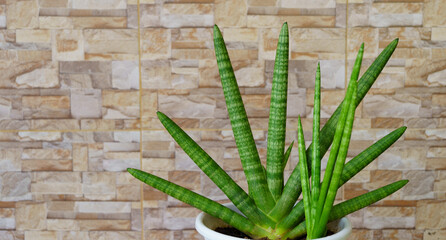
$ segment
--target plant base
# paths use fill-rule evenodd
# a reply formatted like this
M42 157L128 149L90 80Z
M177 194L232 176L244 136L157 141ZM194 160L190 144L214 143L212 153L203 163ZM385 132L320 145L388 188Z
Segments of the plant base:
M215 229L219 228L230 228L230 226L219 219L202 212L197 217L195 223L196 230L207 240L246 240L247 238L234 237L217 232ZM331 230L333 230L334 234L323 238L319 238L318 240L346 240L350 234L352 230L351 224L349 220L345 217L340 220L330 223L328 227ZM229 208L235 211L241 213L233 204L224 204Z

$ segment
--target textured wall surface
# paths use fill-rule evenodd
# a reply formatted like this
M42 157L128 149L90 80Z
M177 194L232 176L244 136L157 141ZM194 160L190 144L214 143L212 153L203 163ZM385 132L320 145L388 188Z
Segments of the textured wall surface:
M162 111L179 123L242 186L246 185L228 119L213 51L212 26L218 23L225 38L262 159L266 158L266 133L274 54L281 24L286 20L290 28L290 54L287 145L296 139L297 117L301 114L308 141L310 137L314 77L317 61L321 62L322 80L322 115L324 123L340 102L345 88L345 55L347 51L349 70L361 42L365 42L364 71L390 41L399 37L399 46L378 80L358 108L349 156L353 156L392 130L404 125L408 127L404 137L339 191L338 201L344 200L400 179L409 179L410 183L402 190L383 201L351 215L354 228L352 239L446 239L446 78L446 0L349 0L348 22L346 30L346 0L140 0L138 17L138 0L0 0L0 239L59 239L201 239L193 229L195 216L200 212L136 181L124 170L128 167L141 168L217 200L224 200L225 196L199 170L164 130L156 118L156 110ZM294 147L288 171L297 164L297 148ZM345 50L346 31L348 46ZM138 67L141 62L141 77Z

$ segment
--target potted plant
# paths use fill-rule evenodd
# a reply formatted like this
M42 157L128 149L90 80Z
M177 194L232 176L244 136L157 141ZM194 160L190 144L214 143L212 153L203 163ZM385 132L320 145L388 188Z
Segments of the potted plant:
M235 140L248 184L248 194L195 142L173 121L163 113L158 112L158 118L177 143L211 180L223 191L233 204L225 206L173 183L137 169L127 169L133 176L147 184L205 212L197 217L196 225L199 232L216 232L212 229L222 224L233 227L253 239L297 239L307 234L307 239L345 239L351 230L350 222L345 218L337 225L345 230L333 229L338 233L329 238L323 238L327 233L329 223L376 202L402 188L409 181L401 180L336 205L334 199L338 188L354 176L394 143L405 131L405 126L397 129L376 142L347 163L345 161L352 131L355 110L382 70L396 47L398 38L391 42L383 51L358 81L364 45L359 50L344 100L321 130L320 127L320 67L317 68L314 99L313 134L311 146L306 150L302 126L299 117L298 132L298 140L299 162L286 183L284 179L284 168L289 158L293 142L285 151L286 115L289 42L287 22L280 31L274 70L267 143L267 163L265 168L261 163L240 93L221 32L218 27L214 25L214 45L220 76ZM321 182L321 159L331 145L331 149L324 177ZM205 239L243 239L216 233ZM301 192L304 199L296 203ZM345 238L334 238L338 235Z

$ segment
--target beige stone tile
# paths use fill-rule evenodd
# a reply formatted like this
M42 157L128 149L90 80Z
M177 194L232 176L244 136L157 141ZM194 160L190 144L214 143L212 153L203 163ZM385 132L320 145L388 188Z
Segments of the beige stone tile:
M443 4L442 0L432 0L434 1L429 1L425 2L423 10L423 25L426 27L442 27L446 26L445 9L446 8L445 4Z
M426 240L439 240L446 237L446 231L442 230L426 230L425 232L424 230L423 239Z
M64 8L68 7L69 0L40 0L39 3L39 7L44 8Z
M173 208L168 208L165 214L164 222L164 226L168 228L173 230L176 229L180 230L181 229L190 229L194 227L195 219L195 218L200 212L200 210L194 208L188 207L171 207Z
M73 171L87 171L88 169L88 146L85 144L73 144L72 156L73 160Z
M141 237L141 233L140 232L130 231L95 231L93 232L89 232L89 235L90 239L96 239L100 240L104 239L114 239L118 240L133 239L138 239Z
M42 230L46 229L46 221L47 207L45 203L17 203L16 208L16 230Z
M20 159L21 155L21 149L13 148L9 148L11 149L4 149L0 150L0 169L3 171L20 171L21 169L21 163Z
M30 189L31 181L31 173L13 172L0 172L0 178L2 182L1 197L1 201L16 201L31 200L32 198Z
M7 20L7 25L8 29L23 29L21 28L29 29L33 29L37 28L39 23L38 20L39 9L37 0L31 1L11 1L8 5L6 14L8 15Z
M45 160L43 159L52 160L57 160L70 159L71 157L71 151L67 149L24 149L22 152L22 159L38 159Z
M446 41L446 28L432 28L432 34L431 39L434 41Z
M89 232L85 231L66 231L64 232L58 232L58 237L61 239L71 240L82 239L92 239L90 238L89 237Z
M409 183L405 187L402 192L405 200L411 200L434 199L434 185L435 177L433 171L408 171L403 174L403 178L409 180Z
M44 61L40 61L44 59L39 59L39 61L25 61L21 62L15 61L5 61L1 68L3 73L0 84L4 88L29 88L33 87L40 88L52 88L58 86L57 69L57 65ZM30 53L27 58L33 58L46 51L38 52L40 51L24 51ZM9 91L3 95L9 95L13 92ZM15 93L19 95L21 94Z
M71 183L44 183L38 182L40 183L32 183L31 186L31 192L34 194L69 194L73 195L78 194L82 194L82 184L80 183L75 184Z
M15 209L13 208L1 208L0 211L0 225L1 229L15 229Z
M97 1L81 0L77 0L75 1L69 1L70 7L74 9L96 9L94 10L103 9L125 9L127 5L127 1L125 0L121 0L101 1Z
M407 117L420 116L421 100L418 96L410 95L396 95L392 96L378 95L369 95L364 98L364 112L365 116L390 117L390 116L397 117ZM382 107L382 103L386 103L385 107Z
M416 229L443 229L445 225L444 218L442 217L445 213L445 201L419 201L417 205L416 222Z
M213 46L213 42L212 35L213 37L212 29L208 28L184 28L182 29L172 29L171 32L172 44L171 42L172 48L176 48L180 49L185 48L185 49L192 48L200 48L198 49L206 48L210 48Z
M284 0L280 2L280 6L286 8L331 8L335 7L336 3L336 1L334 0L320 0L309 2L302 0Z
M197 60L206 59L213 59L215 58L214 51L210 49L173 49L172 52L172 58L177 59ZM250 52L249 50L245 50L245 52Z
M414 240L423 239L423 233L422 231L412 230L394 229L396 230L391 229L389 230L384 230L382 231L384 239L403 239Z
M138 45L134 43L137 42L137 31L133 29L86 29L83 31L84 37L84 43L85 53L90 54L115 54L113 55L124 54L135 55L135 60L138 53Z
M112 64L112 84L113 88L120 89L139 89L139 74L138 63L135 61L113 61Z
M98 29L115 29L126 28L127 22L127 18L125 17L73 17L71 20L74 28L77 29L100 28Z
M151 239L158 240L170 240L174 239L174 233L173 231L163 230L145 230L144 235L144 239L149 240L153 240Z
M68 108L70 107L70 100L68 96L22 96L22 105L24 109L24 117L29 119L36 118L64 118L69 117L69 112Z
M427 153L427 149L423 147L414 147L408 148L406 147L402 148L394 147L389 149L381 155L378 159L378 165L379 169L389 169L408 170L412 170L416 169L423 170L425 169L425 157Z
M106 90L102 92L102 114L105 119L120 119L139 118L139 91L124 91Z
M19 42L36 42L47 43L51 42L51 32L48 30L39 30L17 29L16 32L16 41Z
M170 61L166 60L153 60L148 61L142 61L142 85L143 89L151 89L155 90L160 89L172 88L172 79L171 75L172 73L172 69Z
M48 219L47 222L47 228L48 230L57 231L79 231L79 227L77 221L73 219Z
M38 19L40 29L72 29L74 28L73 19L68 17L62 16L64 17L54 16L40 16Z
M52 88L60 86L59 81L57 70L57 65L53 63L49 63L38 68L34 68L28 69L31 71L18 75L15 79L15 83L12 83L18 88ZM47 60L51 60L51 53L48 51L23 51L23 53L19 55L19 61L34 61L38 59L39 61L44 59Z
M161 11L160 21L162 26L167 28L190 27L211 27L214 23L213 8L213 4L197 3L175 3L169 4L163 4Z
M212 14L213 10L213 5L211 4L197 4L191 3L187 4L177 3L168 3L163 5L163 13L169 15L203 15Z
M52 119L38 119L34 120L31 120L31 123L29 128L26 129L41 130L43 131L48 130L67 130L65 129L74 130L80 129L79 123L77 120L65 119L56 120Z
M427 158L426 161L426 169L429 170L445 170L446 168L446 162L445 158Z
M336 20L335 16L285 16L251 15L247 17L247 26L251 28L279 28L284 22L288 22L289 28L311 28L322 27L320 28L335 27L335 20Z
M159 110L170 117L175 118L181 118L188 117L186 118L204 117L208 117L213 116L215 111L216 106L216 99L211 96L206 97L201 95L171 95L158 93L158 102Z
M387 227L396 228L413 228L415 225L415 208L401 207L369 207L365 209L364 218L365 223L369 228L374 229L378 229Z
M111 200L115 199L116 187L116 174L109 172L85 172L82 174L83 182L82 187L82 191L85 197L86 198L92 200Z
M255 28L224 28L223 31L223 35L226 43L231 42L257 42L258 40L259 34L259 30Z
M231 1L217 0L215 3L215 23L220 27L245 27L247 24L247 16L245 15L247 11L247 6L245 1L241 2L232 0ZM227 16L230 11L232 17L228 18Z
M25 240L29 240L33 239L40 240L57 240L57 232L53 231L25 231Z
M142 59L168 59L171 55L171 49L170 45L171 37L171 33L169 29L153 28L143 29L141 33L142 46Z
M166 158L168 159L162 158L146 158L148 159L143 159L142 165L142 169L146 171L156 170L160 170L171 171L175 170L175 161L172 159Z
M131 224L129 220L104 220L106 219L99 220L81 219L83 220L78 220L78 223L81 230L86 231L115 231L130 230L130 226Z
M419 3L373 3L371 7L370 14L370 25L377 27L400 26L421 26L423 21L423 13L422 15L423 8L423 4Z
M72 90L70 98L71 100L71 116L76 119L89 118L102 118L101 105L101 91L92 89L93 90ZM89 106L89 108L85 108L85 106Z
M427 157L440 157L444 156L444 153L446 153L446 149L445 147L441 147L433 146L434 147L430 147L427 153Z
M53 59L56 60L64 61L84 60L84 42L83 35L82 31L78 30L60 30L52 34L52 45Z

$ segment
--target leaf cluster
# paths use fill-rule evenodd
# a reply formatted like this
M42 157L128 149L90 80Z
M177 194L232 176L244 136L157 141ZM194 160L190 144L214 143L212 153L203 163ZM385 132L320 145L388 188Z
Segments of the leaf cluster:
M149 173L136 169L127 169L133 176L153 187L222 220L253 238L282 239L293 239L306 234L309 240L325 236L327 223L345 216L380 200L402 188L409 181L401 180L336 205L334 201L338 188L362 170L401 137L407 127L398 128L379 140L345 164L354 120L355 110L375 81L396 48L398 39L391 42L381 53L358 81L364 46L363 44L359 50L346 93L345 98L321 130L320 127L320 91L321 81L319 64L316 72L313 119L313 132L311 145L306 150L302 126L299 116L298 139L299 163L292 172L288 180L284 182L284 169L290 156L293 143L285 149L289 47L289 36L286 22L280 32L274 69L267 140L267 163L265 168L261 163L237 82L222 35L218 27L214 25L214 47L223 90L235 140L248 185L249 193L245 192L195 141L165 114L158 112L158 118L177 143L204 173L214 182L243 214L238 213L206 197ZM321 180L321 159L331 146L329 158L323 180ZM303 192L303 200L298 202L298 197Z

